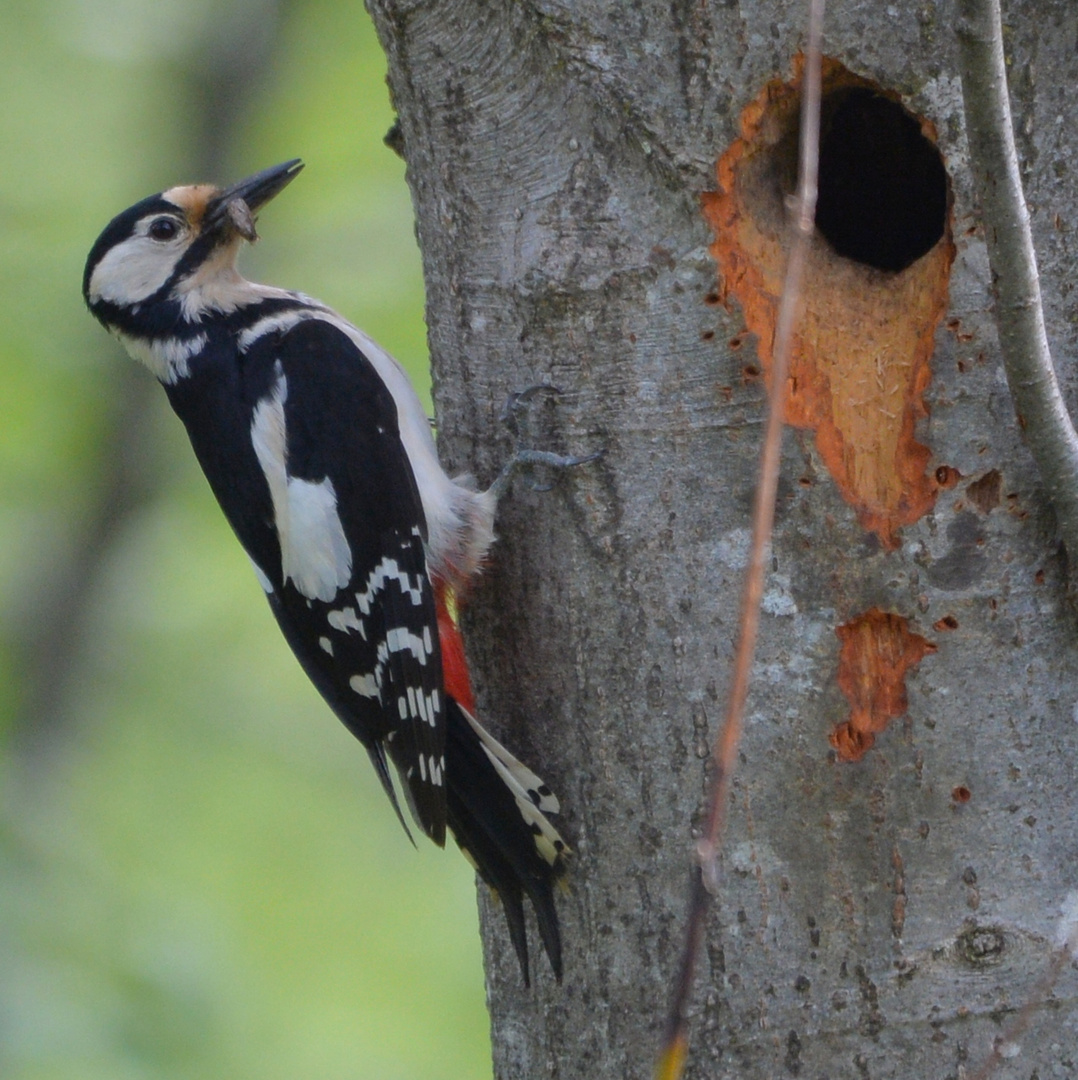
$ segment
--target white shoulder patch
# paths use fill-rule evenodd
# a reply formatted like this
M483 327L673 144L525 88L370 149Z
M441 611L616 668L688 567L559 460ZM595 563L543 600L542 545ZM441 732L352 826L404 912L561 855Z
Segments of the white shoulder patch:
M299 592L307 598L331 601L351 580L352 554L338 514L335 490L329 478L314 482L289 476L287 469L287 434L285 424L284 405L287 398L287 380L279 363L273 390L255 408L251 431L252 444L269 486L282 556L282 573L285 580L291 580Z
M495 502L488 492L476 492L469 478L451 479L441 468L428 417L408 376L397 361L365 334L333 311L302 296L303 306L266 316L243 333L239 340L240 350L245 352L266 334L287 331L305 319L319 319L335 327L352 342L374 368L390 392L396 405L399 431L418 489L428 530L427 557L432 571L457 582L468 579L478 571L494 538L493 525Z
M372 365L391 393L397 408L399 432L417 484L428 529L427 553L431 570L453 580L468 579L477 571L494 539L493 525L494 501L487 494L474 491L467 482L461 483L450 478L441 467L428 418L407 374L395 359L368 336L332 311L324 310L314 315L336 327L351 340Z

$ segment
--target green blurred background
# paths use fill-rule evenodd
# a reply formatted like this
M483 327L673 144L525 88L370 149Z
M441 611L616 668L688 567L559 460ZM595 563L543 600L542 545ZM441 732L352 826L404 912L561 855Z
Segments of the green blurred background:
M160 390L87 315L79 295L84 256L109 217L145 195L183 181L228 181L296 155L307 161L305 173L261 217L262 244L245 255L249 276L309 292L338 308L398 356L422 386L428 385L420 269L402 163L381 142L392 121L382 55L360 0L0 0L0 773L0 1076L7 1080L122 1080L156 1077L405 1080L491 1076L472 873L458 854L407 843L361 750L316 697L280 639L246 559L222 519Z

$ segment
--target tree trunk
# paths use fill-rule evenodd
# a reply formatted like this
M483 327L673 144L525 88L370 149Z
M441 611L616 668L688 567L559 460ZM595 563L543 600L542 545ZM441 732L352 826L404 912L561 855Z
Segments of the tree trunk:
M465 622L482 714L562 797L561 829L574 849L568 892L559 901L567 954L562 987L538 957L531 991L524 990L497 906L480 890L497 1078L650 1076L683 934L693 840L706 788L708 750L724 711L762 418L784 210L796 143L795 59L804 25L803 4L488 0L368 0L387 53L423 253L440 444L447 464L489 483L513 446L499 415L509 392L546 380L565 392L533 406L528 441L545 449L607 452L542 494L519 482L500 510L500 541ZM858 149L883 170L869 184L913 189L915 213L939 200L942 232L908 268L864 266L817 238L794 365L773 557L745 733L698 984L688 1076L941 1077L975 1071L1027 1002L1036 1002L1025 1033L1006 1046L997 1076L1070 1075L1078 1068L1078 980L1068 967L1049 992L1039 982L1051 963L1061 905L1078 878L1074 802L1078 756L1078 648L1055 525L1021 435L1000 367L983 244L972 199L949 5L843 3L827 12L824 120L835 167ZM1078 10L1067 0L1026 0L1005 10L1018 135L1055 356L1075 355L1075 323L1068 313L1074 221ZM921 135L938 145L947 174L935 188L931 164L907 152ZM856 214L845 173L829 194L840 231ZM1068 404L1076 403L1075 374L1060 364ZM889 221L868 224L870 243Z

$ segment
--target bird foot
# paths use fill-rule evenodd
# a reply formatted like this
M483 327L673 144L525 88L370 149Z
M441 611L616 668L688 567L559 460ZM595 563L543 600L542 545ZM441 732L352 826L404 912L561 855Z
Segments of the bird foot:
M530 404L538 394L560 395L562 391L558 387L548 384L537 384L510 394L499 418L504 422L515 437L517 448L489 489L496 499L500 499L507 491L516 472L521 469L530 470L537 466L559 472L563 470L592 462L604 456L602 450L586 455L563 455L531 448L526 445L530 441ZM529 485L533 491L549 491L554 486L553 481L542 483L529 476Z

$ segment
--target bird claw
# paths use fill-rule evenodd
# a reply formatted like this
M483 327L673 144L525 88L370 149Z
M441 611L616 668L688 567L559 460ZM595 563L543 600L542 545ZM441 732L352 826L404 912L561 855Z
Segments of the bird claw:
M558 470L571 468L598 460L604 454L603 450L584 455L563 455L552 452L520 447L521 443L529 441L527 417L529 404L540 393L559 395L563 392L556 386L544 383L533 385L509 394L499 418L513 432L517 442L517 449L511 459L507 462L490 488L491 493L498 499L505 494L517 469L538 466ZM553 489L554 482L541 483L529 477L529 486L533 491L544 492Z
M512 469L540 465L557 470L571 468L598 460L605 452L601 450L585 455L561 455L546 451L519 449L505 468ZM551 490L554 486L553 482L541 483L529 477L529 486L533 491L542 492Z
M526 407L537 394L544 392L557 396L563 392L560 388L551 384L541 383L534 384L519 391L512 392L508 395L504 406L499 416L499 420L504 423L517 435L519 426L518 417L526 413Z

